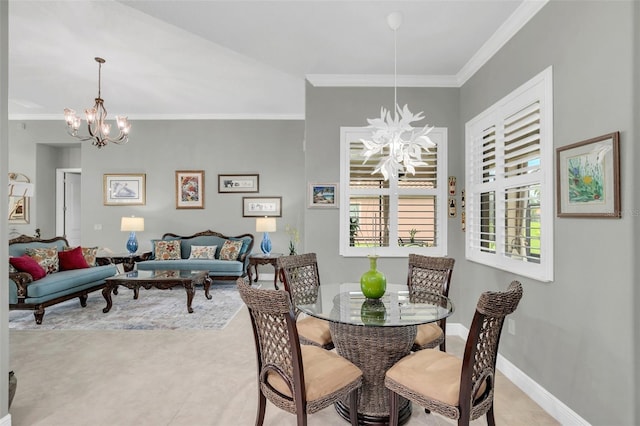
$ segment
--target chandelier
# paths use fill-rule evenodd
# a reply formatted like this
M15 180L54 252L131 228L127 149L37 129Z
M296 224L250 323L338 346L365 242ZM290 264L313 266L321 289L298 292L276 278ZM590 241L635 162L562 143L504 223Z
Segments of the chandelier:
M407 173L415 174L415 167L428 165L422 159L422 151L428 152L429 148L437 146L428 136L433 128L427 125L421 129L414 129L411 123L424 119L423 111L416 114L411 113L406 104L401 110L397 102L397 41L396 32L402 22L402 14L398 11L387 16L387 23L394 32L394 113L382 106L380 118L368 119L368 128L372 130L371 140L361 139L365 147L361 154L364 158L363 164L372 156L380 154L380 159L372 174L381 172L386 182L390 177L396 178Z
M91 140L93 145L100 148L109 143L123 144L127 143L131 126L126 117L116 116L116 122L119 132L118 136L113 138L109 137L112 125L106 122L107 116L107 111L104 105L104 101L101 97L101 65L105 63L105 59L96 56L95 61L99 63L98 82L98 96L95 100L95 105L91 108L85 110L85 115L87 123L88 136L79 135L78 131L82 123L81 119L74 110L67 108L63 109L67 126L67 132L72 136L82 141L87 141Z

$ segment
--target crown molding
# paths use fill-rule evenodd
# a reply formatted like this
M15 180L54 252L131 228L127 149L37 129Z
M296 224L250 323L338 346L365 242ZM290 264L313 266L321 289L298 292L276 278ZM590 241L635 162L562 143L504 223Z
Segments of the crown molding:
M354 74L309 74L304 77L315 87L394 87L394 85L398 87L458 87L457 75L398 75L395 83L393 75L376 75Z
M136 114L128 114L129 121L136 120L305 120L305 113L297 114L235 114L231 113L229 114ZM63 122L64 118L62 114L9 114L9 121L50 120L55 120Z
M462 86L471 77L492 57L519 31L523 28L525 24L543 8L549 0L525 0L481 47L461 69L456 76L458 87Z

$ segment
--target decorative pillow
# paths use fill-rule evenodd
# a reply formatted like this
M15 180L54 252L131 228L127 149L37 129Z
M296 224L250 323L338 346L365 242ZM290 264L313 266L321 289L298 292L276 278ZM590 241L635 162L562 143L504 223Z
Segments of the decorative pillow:
M27 248L24 253L29 256L38 262L38 264L44 268L47 274L55 273L59 270L59 266L58 251L56 246L45 248Z
M99 248L97 247L82 247L81 250L86 262L89 267L93 267L96 266L96 262L97 254ZM65 251L72 250L73 248L66 246L62 248Z
M181 253L180 240L162 240L154 242L155 260L174 260L181 259Z
M14 273L18 272L18 271L10 262L9 267L9 273Z
M17 271L29 273L32 277L34 281L42 278L46 276L46 272L44 268L35 260L31 257L26 254L20 257L12 257L9 259L10 263Z
M191 246L191 251L189 259L207 259L205 260L215 259L215 254L218 246L197 246L193 245L195 246Z
M60 270L68 270L89 268L88 264L84 257L82 247L79 246L73 249L64 251L58 252L59 264Z
M226 240L223 245L220 251L220 255L219 256L220 260L237 260L238 256L239 256L242 245L242 241L234 241Z

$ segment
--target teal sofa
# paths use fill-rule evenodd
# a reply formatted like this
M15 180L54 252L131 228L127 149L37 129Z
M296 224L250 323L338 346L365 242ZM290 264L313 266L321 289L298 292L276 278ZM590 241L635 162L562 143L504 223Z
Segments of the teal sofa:
M116 266L110 263L86 268L60 271L49 274L42 278L34 281L32 276L25 272L15 272L9 274L9 310L33 310L36 323L41 325L46 307L77 297L79 298L81 306L86 308L86 303L89 293L103 288L105 284L105 279L114 276L117 272ZM44 240L23 235L9 241L9 255L15 257L23 256L27 248L46 248L54 246L60 251L69 246L67 240L62 237Z
M245 234L234 237L229 237L214 231L206 230L190 236L182 236L168 232L162 236L162 240L180 240L180 259L166 260L156 259L154 248L156 240L152 240L152 251L144 254L150 259L135 264L138 270L207 270L212 280L233 280L247 275L248 262L254 243L254 237L250 234ZM219 260L219 254L225 240L242 240L243 244L237 260ZM190 259L191 251L191 246L217 246L215 259Z

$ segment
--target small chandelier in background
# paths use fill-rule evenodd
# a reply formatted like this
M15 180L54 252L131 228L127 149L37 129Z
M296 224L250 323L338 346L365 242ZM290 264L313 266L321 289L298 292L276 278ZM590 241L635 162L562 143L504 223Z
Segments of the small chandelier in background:
M85 110L85 115L87 123L88 136L79 135L78 130L83 122L73 109L64 108L64 113L67 126L67 131L70 135L83 141L87 141L91 140L93 145L100 148L109 143L123 144L127 143L131 126L126 117L116 116L116 121L119 132L118 136L113 138L109 137L111 128L111 124L106 122L107 116L107 111L104 106L104 102L101 96L101 67L105 60L96 56L95 61L99 63L98 82L98 97L96 98L94 107Z
M415 129L411 126L412 122L424 119L423 112L415 114L411 113L406 105L401 109L397 103L397 45L396 32L402 22L402 15L399 11L388 15L387 20L389 26L394 32L394 113L392 118L391 111L382 106L380 118L367 119L369 124L368 128L372 129L372 135L370 140L360 140L365 146L362 152L364 159L363 165L372 155L381 154L388 148L388 155L381 157L372 174L381 172L386 182L390 177L397 178L399 174L404 174L408 173L415 174L415 167L428 165L422 159L422 150L428 152L429 148L437 146L428 136L433 128L427 125L421 129Z

